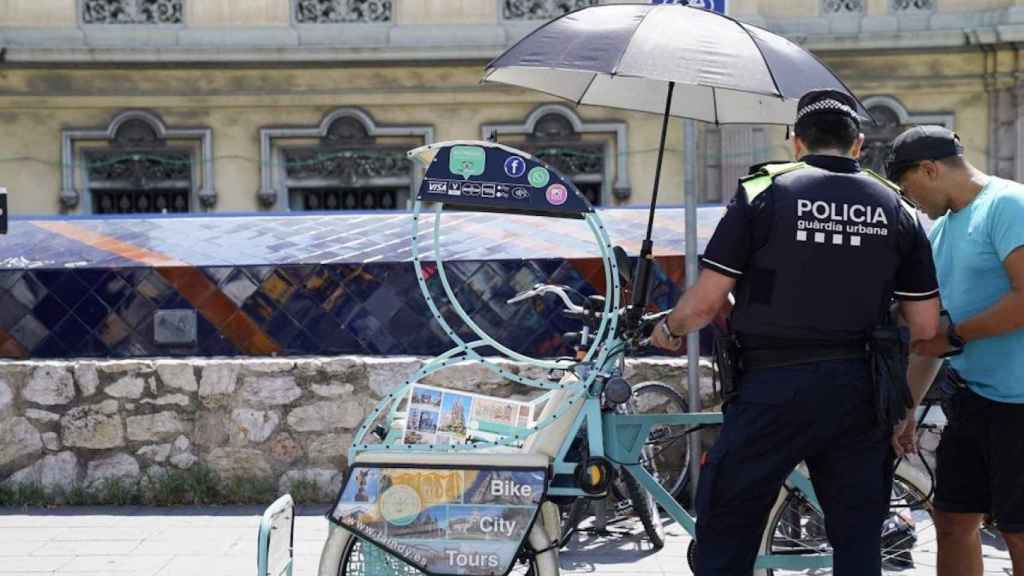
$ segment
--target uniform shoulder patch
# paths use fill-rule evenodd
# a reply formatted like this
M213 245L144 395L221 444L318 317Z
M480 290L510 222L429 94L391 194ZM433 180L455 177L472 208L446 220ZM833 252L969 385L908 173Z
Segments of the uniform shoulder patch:
M750 203L770 186L776 177L807 167L808 165L803 162L781 162L761 165L756 173L740 179L741 185L746 194L747 202Z

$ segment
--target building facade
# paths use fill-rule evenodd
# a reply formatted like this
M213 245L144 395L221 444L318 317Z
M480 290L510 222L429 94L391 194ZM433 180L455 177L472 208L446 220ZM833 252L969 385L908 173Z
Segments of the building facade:
M569 174L591 201L604 206L643 204L650 198L661 119L654 115L571 105L534 92L479 83L486 62L549 18L599 0L0 0L0 186L6 186L13 215L405 209L419 175L403 153L412 147L440 140L492 138L533 152ZM730 14L782 34L814 51L846 80L879 121L867 131L866 164L878 167L889 139L911 123L942 123L959 132L974 163L994 174L1024 178L1020 40L1024 37L1024 0L732 0ZM671 122L661 196L668 205L681 203L685 184L696 185L704 203L726 202L749 164L791 156L784 129L752 126L699 126L695 157L684 159L683 122Z

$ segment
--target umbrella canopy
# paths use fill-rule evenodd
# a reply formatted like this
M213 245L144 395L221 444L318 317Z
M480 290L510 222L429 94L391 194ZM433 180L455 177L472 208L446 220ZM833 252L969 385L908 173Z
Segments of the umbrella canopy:
M794 122L798 98L811 89L830 88L853 94L829 68L809 52L786 39L762 29L713 12L687 6L628 4L587 7L556 19L535 30L489 64L483 81L525 87L579 103L655 113L665 113L670 81L675 84L669 115L720 124L746 123L788 125ZM858 111L866 118L871 118L861 104Z

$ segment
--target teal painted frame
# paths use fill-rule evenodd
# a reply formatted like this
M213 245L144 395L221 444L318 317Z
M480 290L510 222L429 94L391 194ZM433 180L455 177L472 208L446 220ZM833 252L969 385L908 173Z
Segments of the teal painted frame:
M257 564L258 576L292 576L294 565L294 503L290 495L286 494L280 497L266 509L260 520L258 536L258 559ZM289 557L283 568L276 573L270 573L269 547L272 534L274 520L283 513L291 513L291 518L289 528Z

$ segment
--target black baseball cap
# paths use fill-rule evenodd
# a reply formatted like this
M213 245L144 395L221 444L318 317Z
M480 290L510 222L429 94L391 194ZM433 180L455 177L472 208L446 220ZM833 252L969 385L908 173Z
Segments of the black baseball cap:
M904 172L922 161L931 160L939 160L955 156L962 156L964 149L957 134L945 127L934 125L912 127L905 131L894 139L885 166L887 178L897 182Z
M820 114L838 114L850 118L860 127L862 117L857 111L859 107L857 100L847 93L833 89L820 89L807 92L798 101L796 123Z

